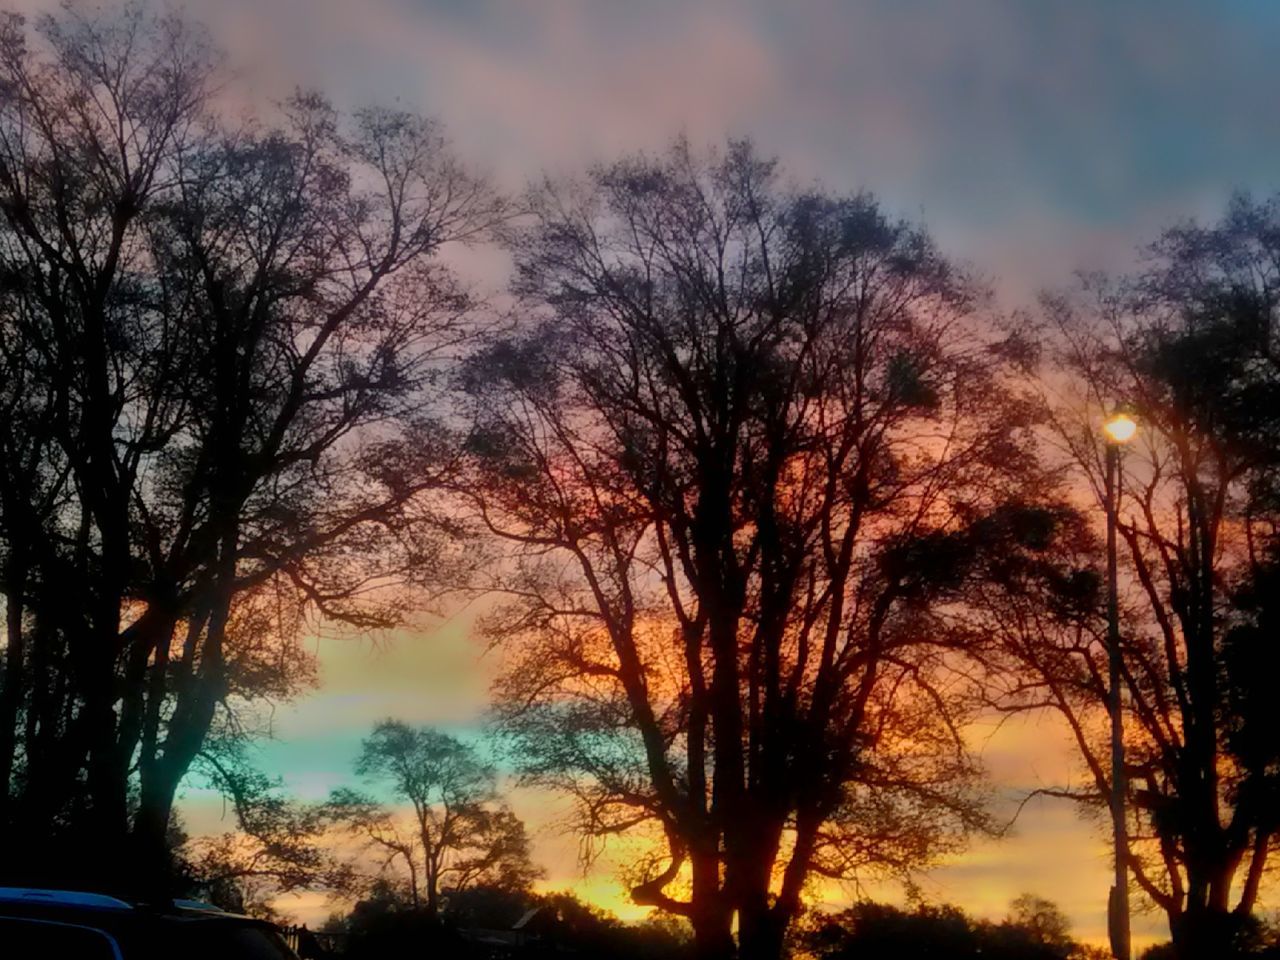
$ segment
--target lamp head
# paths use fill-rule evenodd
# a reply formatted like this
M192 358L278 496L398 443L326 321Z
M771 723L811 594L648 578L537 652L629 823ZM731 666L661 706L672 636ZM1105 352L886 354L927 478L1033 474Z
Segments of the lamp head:
M1125 444L1133 438L1137 430L1137 422L1125 412L1117 412L1105 421L1103 425L1103 430L1107 437L1109 442L1115 444Z

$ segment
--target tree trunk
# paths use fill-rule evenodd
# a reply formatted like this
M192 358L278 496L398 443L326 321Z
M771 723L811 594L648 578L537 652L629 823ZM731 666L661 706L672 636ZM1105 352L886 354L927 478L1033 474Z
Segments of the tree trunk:
M1229 905L1229 892L1240 861L1237 855L1222 863L1189 865L1187 903L1182 913L1169 922L1176 955L1180 960L1198 960L1202 958L1233 957L1234 941L1248 915L1233 912Z
M1240 922L1229 912L1201 905L1185 911L1176 923L1170 926L1175 955L1180 960L1208 960L1212 958L1228 958L1233 956L1233 939Z
M1245 880L1235 912L1239 914L1251 915L1255 908L1260 890L1262 878L1266 866L1267 856L1271 835L1269 831L1257 827L1255 833L1252 852Z
M22 696L25 670L25 637L23 622L26 582L26 569L18 549L14 549L5 578L4 594L6 602L6 645L3 673L0 677L0 829L7 828L11 806L11 781L15 749L18 708Z
M176 711L164 744L162 756L153 764L143 783L131 834L131 845L134 851L134 884L150 896L169 896L172 865L168 842L168 828L178 787L202 747L221 694L220 676L210 676L195 679L196 690L190 694L195 702Z
M118 681L117 662L121 638L122 614L130 562L126 537L105 520L98 522L103 544L102 569L93 588L99 593L90 609L87 628L74 636L79 650L72 648L85 721L89 807L85 823L88 836L101 853L92 862L100 868L91 872L91 881L105 888L113 884L119 863L126 862L129 829L127 767L122 771L117 761L117 735L119 720L116 708Z
M731 930L731 921L728 912L717 909L696 912L690 919L694 932L695 957L699 960L732 960L735 956L735 945Z
M772 909L740 913L739 935L740 946L738 955L740 960L779 960L783 955L783 946L789 919Z
M787 919L770 902L771 882L778 853L782 827L782 819L756 815L735 830L739 835L736 846L739 851L738 862L730 866L728 887L733 891L739 919L739 957L743 960L779 960Z
M438 918L439 914L439 895L436 885L433 881L428 887L425 908L427 916L433 920Z
M155 771L140 794L139 806L134 818L131 837L130 884L135 893L149 900L163 900L173 895L171 881L173 865L168 847L168 828L172 812L173 800L182 775L162 763L161 769Z
M118 719L114 701L115 673L115 647L118 631L95 631L93 638L102 648L89 652L86 682L82 685L85 695L81 708L87 742L87 779L89 806L81 842L95 845L95 856L86 860L89 883L108 890L117 883L120 863L128 863L129 826L127 796L127 770L120 771L116 762L116 735Z
M172 861L168 845L168 829L177 789L203 745L218 704L225 694L225 666L223 660L223 643L232 599L231 578L226 575L212 598L198 667L189 662L183 665L192 671L180 686L178 697L159 756L152 756L144 766L139 805L131 834L132 847L136 853L134 864L134 884L152 897L171 896Z
M731 960L735 955L735 946L731 930L732 912L720 889L720 863L715 837L702 839L699 849L689 851L692 874L692 911L689 919L694 931L695 953L698 960Z

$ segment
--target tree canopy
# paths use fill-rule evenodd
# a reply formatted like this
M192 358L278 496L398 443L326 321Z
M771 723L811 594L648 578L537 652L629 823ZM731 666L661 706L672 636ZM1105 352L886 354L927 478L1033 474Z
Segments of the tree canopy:
M407 596L390 589L439 564L439 542L425 527L430 468L408 482L387 449L410 432L416 450L431 447L429 395L439 360L462 336L469 301L437 259L442 246L479 237L500 214L500 204L451 158L434 123L383 109L342 117L317 95L301 93L283 105L278 122L232 125L213 107L221 60L202 32L175 16L153 16L134 6L121 14L42 16L33 31L15 14L0 24L0 484L0 588L6 611L5 664L0 694L0 828L6 831L6 869L39 871L41 863L100 864L106 872L80 883L115 883L116 863L138 864L140 883L163 875L163 843L175 792L213 724L234 727L243 704L295 690L308 674L294 642L307 619L374 629L399 621ZM103 850L96 858L49 857L50 846Z
M471 505L474 525L510 548L488 585L509 600L486 624L514 664L497 689L501 717L528 778L567 789L580 800L582 830L597 838L648 824L667 848L633 887L633 898L691 918L704 950L729 952L731 916L737 913L743 955L775 955L811 875L850 879L869 869L909 873L985 825L976 767L962 740L967 698L948 665L966 635L946 610L970 571L989 518L1020 497L1031 420L1001 374L1003 342L975 321L981 291L940 253L923 229L887 217L872 197L788 191L775 166L743 142L704 157L680 141L661 159L633 158L596 170L585 182L541 188L529 199L533 223L513 240L522 323L477 353L462 373L474 417L458 491Z
M416 729L395 720L381 722L364 742L354 770L370 784L382 788L392 802L409 805L410 817L402 818L385 803L347 787L334 792L328 804L330 816L366 838L370 846L382 854L384 868L395 865L407 872L409 900L434 916L440 911L442 896L479 886L516 892L525 892L541 873L530 860L530 843L523 823L498 799L495 768L482 762L475 749L453 736L428 728Z
M1277 756L1274 738L1275 618L1276 498L1280 369L1276 355L1280 205L1239 197L1218 225L1186 224L1166 231L1150 249L1146 268L1134 277L1094 281L1078 296L1051 300L1043 366L1037 372L1046 388L1046 457L1066 471L1057 495L1056 519L1039 555L1027 554L992 602L989 629L1011 660L1005 686L992 685L992 700L1002 709L1054 709L1067 720L1088 775L1088 787L1064 794L1100 804L1112 791L1101 712L1109 695L1105 630L1099 600L1098 549L1076 509L1088 509L1105 495L1098 423L1106 410L1123 401L1141 425L1139 437L1123 451L1118 521L1121 548L1122 682L1132 844L1123 854L1141 892L1167 914L1177 947L1187 956L1228 955L1237 930L1248 927L1276 836Z

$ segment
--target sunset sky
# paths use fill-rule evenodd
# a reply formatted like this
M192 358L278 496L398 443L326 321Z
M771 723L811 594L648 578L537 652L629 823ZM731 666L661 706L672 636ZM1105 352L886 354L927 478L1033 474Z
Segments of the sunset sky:
M815 2L488 2L484 0L192 0L185 6L230 50L253 105L264 105L296 85L319 87L343 107L387 102L441 118L459 154L511 190L544 172L570 173L629 149L657 150L681 131L702 145L745 134L781 157L796 182L818 181L835 190L871 189L894 211L925 220L947 251L992 278L1002 310L1033 306L1038 288L1070 282L1073 270L1126 267L1137 245L1180 217L1215 215L1236 187L1269 194L1280 186L1280 4L1270 0L996 0ZM372 643L367 640L317 640L323 683L314 693L275 712L275 741L261 747L261 760L302 796L318 798L349 779L360 738L384 716L469 732L482 723L490 667L469 635L470 611L460 611L445 621ZM1102 939L1109 865L1095 830L1062 803L1037 802L1005 841L984 843L925 883L925 894L997 918L1019 892L1031 891L1059 902L1083 939ZM1020 721L988 740L984 753L1006 799L1072 775L1073 768L1053 727ZM557 804L545 796L516 794L516 810L538 829L538 852L553 886L570 886L631 917L607 857L585 878L575 865L576 841L553 830ZM186 798L187 821L195 829L221 829L219 801L192 787ZM502 257L481 252L467 259L466 270L478 283L501 284ZM280 905L313 923L328 911L320 897ZM1135 917L1136 941L1161 933L1160 917Z

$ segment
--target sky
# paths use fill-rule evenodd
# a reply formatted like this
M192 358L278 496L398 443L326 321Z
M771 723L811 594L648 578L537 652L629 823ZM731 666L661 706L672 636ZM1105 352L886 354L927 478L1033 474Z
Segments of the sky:
M250 100L264 105L298 85L323 89L338 105L392 104L441 118L459 155L512 190L544 173L569 174L628 150L657 151L681 132L703 145L746 134L782 160L793 179L842 191L870 188L894 212L926 221L947 252L992 279L1001 310L1033 306L1037 290L1068 283L1077 269L1124 269L1157 230L1187 216L1215 216L1235 188L1263 194L1280 189L1280 4L1269 0L895 0L754 2L497 0L190 0L185 5L230 51ZM383 642L317 640L322 684L308 696L275 712L275 741L262 747L263 762L303 796L320 796L349 777L360 736L386 715L466 731L482 721L490 666L468 635L469 613L461 612L444 623L404 632ZM1108 869L1104 844L1068 807L1045 801L1031 805L1011 837L982 845L927 881L925 892L995 918L1024 889L1052 898L1066 909L1081 937L1102 938ZM1058 732L1048 725L1019 723L986 740L985 755L1007 798L1073 772ZM585 879L574 865L575 841L549 828L555 806L548 797L519 794L516 809L534 822L551 886L573 885L629 916L607 859ZM186 802L192 825L218 827L219 804L193 787ZM292 906L306 920L324 914L315 898ZM501 260L480 256L478 276L493 279ZM1156 917L1139 917L1139 940L1159 930ZM39 10L43 0L22 0L19 8Z
M818 180L834 190L872 189L895 211L924 218L950 252L1000 280L1001 288L1017 300L1031 300L1039 286L1067 282L1074 270L1125 263L1136 245L1175 218L1213 215L1235 188L1276 190L1280 102L1273 96L1280 68L1280 6L1268 0L843 0L733 2L666 0L492 2L488 0L188 0L252 70L264 96L298 83L319 87L347 105L392 101L442 118L461 154L515 186L544 171L569 172L627 150L660 148L680 131L703 143L746 134L780 157L799 182Z

